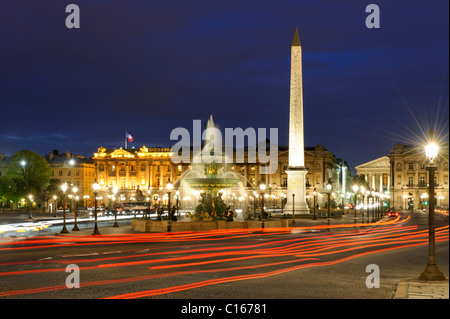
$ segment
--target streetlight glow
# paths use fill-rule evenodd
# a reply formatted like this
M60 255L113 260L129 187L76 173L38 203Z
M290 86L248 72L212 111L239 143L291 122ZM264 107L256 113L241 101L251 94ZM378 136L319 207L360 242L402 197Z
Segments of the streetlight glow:
M432 142L425 146L425 151L427 159L429 159L431 163L432 162L433 162L436 157L437 157L439 149L439 147L436 143Z

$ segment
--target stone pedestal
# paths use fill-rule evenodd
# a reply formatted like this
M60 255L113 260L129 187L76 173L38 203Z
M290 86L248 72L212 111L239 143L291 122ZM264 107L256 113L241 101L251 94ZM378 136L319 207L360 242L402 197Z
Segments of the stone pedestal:
M292 214L293 209L294 207L294 214L297 215L310 214L310 210L306 202L306 198L305 196L306 192L305 183L305 176L308 171L304 168L288 168L286 172L288 176L287 202L284 208L284 214ZM294 201L293 200L293 194L295 194Z

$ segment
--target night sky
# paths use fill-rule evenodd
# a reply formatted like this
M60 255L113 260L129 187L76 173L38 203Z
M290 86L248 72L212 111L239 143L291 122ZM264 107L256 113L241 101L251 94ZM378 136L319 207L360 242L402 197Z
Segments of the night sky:
M288 145L290 61L290 49L296 26L299 31L303 54L303 79L306 146L322 145L352 167L388 154L396 143L419 143L432 125L443 140L448 141L449 77L449 0L421 1L323 1L251 1L241 0L111 1L78 0L64 1L14 1L2 2L0 13L0 153L11 155L22 149L30 149L43 155L55 149L91 156L100 147L124 147L125 129L135 138L128 146L170 146L176 142L169 139L172 129L183 126L192 132L192 119L206 121L211 113L220 128L279 128L279 145ZM379 4L381 14L381 29L366 29L366 6L371 3ZM71 3L77 4L81 10L80 29L67 29L65 7Z

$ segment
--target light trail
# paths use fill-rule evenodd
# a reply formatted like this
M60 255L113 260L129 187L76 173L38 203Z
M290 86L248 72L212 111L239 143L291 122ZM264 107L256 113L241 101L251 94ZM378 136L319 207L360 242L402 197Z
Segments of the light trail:
M325 225L310 227L297 227L274 229L237 229L224 231L138 234L130 234L103 236L73 236L67 237L59 236L0 243L4 249L21 250L44 248L51 246L76 246L146 243L153 244L162 242L176 244L175 246L151 247L149 253L137 253L144 248L122 251L127 255L87 258L13 261L0 263L2 270L0 276L18 278L25 276L34 276L44 273L65 271L61 268L46 268L7 271L7 267L19 265L52 265L73 263L82 265L79 270L96 270L116 267L130 270L135 266L149 265L148 271L164 271L164 273L117 279L105 279L82 283L82 287L125 283L209 272L218 274L233 270L261 269L265 267L283 267L277 270L218 278L181 285L107 297L110 298L140 298L197 288L218 283L264 278L299 269L331 265L362 256L393 250L428 244L428 230L417 230L417 225L405 225L409 218L389 220L372 224L360 223L361 227L355 231L355 224ZM1 292L0 297L12 296L24 294L36 294L65 289L65 285L51 286ZM448 241L448 225L436 229L436 242ZM226 266L207 270L201 269L182 270L186 268L207 265L213 266L226 262ZM252 264L248 266L232 265L242 260ZM268 262L268 258L282 259L280 261ZM291 263L302 263L299 265L284 267ZM189 250L181 243L189 242ZM325 230L318 232L308 232L313 229ZM170 271L174 268L182 268L177 271ZM235 239L243 241L237 243ZM229 239L235 242L228 243ZM55 245L55 239L59 244Z

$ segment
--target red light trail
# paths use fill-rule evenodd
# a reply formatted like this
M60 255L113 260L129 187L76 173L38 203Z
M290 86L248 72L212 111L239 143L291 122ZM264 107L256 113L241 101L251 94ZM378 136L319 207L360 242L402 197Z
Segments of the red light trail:
M428 230L418 230L416 225L406 225L410 217L404 219L398 218L370 224L345 224L273 229L236 229L223 231L135 234L107 236L53 236L0 242L0 249L5 252L33 250L40 250L57 246L72 247L88 246L99 247L115 244L137 244L174 243L175 245L148 248L131 249L118 252L120 256L96 256L42 260L5 261L1 263L0 279L12 277L19 281L24 276L38 276L43 273L61 272L65 269L54 265L78 264L81 272L111 268L125 269L125 274L138 266L147 265L148 275L81 282L81 287L108 285L151 280L161 278L204 273L225 274L230 271L253 270L253 274L239 274L167 287L110 296L106 298L141 298L181 291L221 283L264 278L305 268L332 265L363 256L399 249L428 244ZM36 294L65 289L65 285L48 286L0 292L0 297L14 296L26 294ZM436 228L436 242L448 241L448 225ZM19 270L6 268L20 265L37 266L32 269ZM212 269L199 269L206 265L220 267ZM243 261L251 264L246 267L235 263ZM260 271L268 267L275 267L279 269L264 271ZM176 268L189 270L171 271ZM153 273L161 270L164 273ZM51 269L44 266L52 265ZM287 266L293 263L298 265Z

